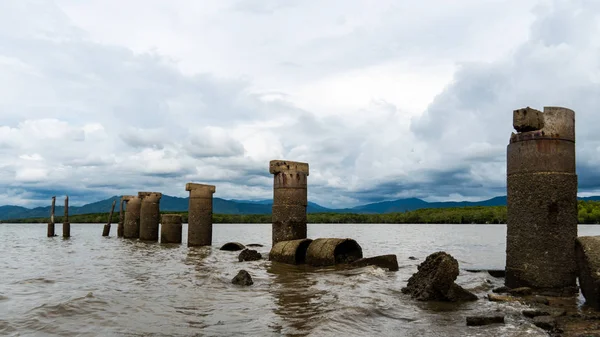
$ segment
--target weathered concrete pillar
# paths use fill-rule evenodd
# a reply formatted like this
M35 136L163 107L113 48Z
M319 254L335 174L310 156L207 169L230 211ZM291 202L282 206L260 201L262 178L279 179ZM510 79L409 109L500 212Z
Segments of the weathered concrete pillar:
M600 236L584 236L578 238L576 242L576 254L579 283L582 293L585 298L585 303L600 311Z
M113 200L113 201L109 215L108 220L103 229L102 237L103 236L109 236L111 228L111 224L114 211L115 203L116 205L116 200Z
M274 246L277 242L304 239L307 237L307 216L306 212L307 202L307 178L309 174L309 165L305 163L281 160L271 160L269 169L270 173L274 175L274 193L272 211L272 243Z
M577 204L577 180L575 160L575 116L572 110L559 107L545 107L543 112L528 108L515 110L513 114L513 126L518 133L512 133L507 150L507 208L506 286L513 288L524 286L541 289L574 289L576 284L575 243L577 236L578 211Z
M163 214L161 217L161 236L160 243L182 243L182 219L181 215L177 214Z
M47 227L47 236L50 237L54 237L55 235L55 224L54 220L55 208L55 204L56 198L54 195L52 198L51 209L51 211L50 220Z
M158 241L159 237L160 207L159 205L162 194L158 192L139 192L138 195L141 199L139 239L145 241Z
M187 183L185 189L190 192L189 198L188 217L188 246L208 246L212 245L212 229L213 225L212 221L213 199L213 195L216 191L216 187L212 185L199 184L195 183Z
M119 214L119 220L117 230L117 236L119 237L123 237L124 235L124 225L125 219L124 206L125 205L129 199L130 198L134 196L122 196L120 201Z
M126 199L127 205L124 223L124 233L123 237L126 238L136 239L139 238L140 222L141 198L134 196L127 196L122 198Z
M68 208L69 210L69 200L68 196L65 197L64 206L64 210L63 229L63 237L70 237L70 226Z

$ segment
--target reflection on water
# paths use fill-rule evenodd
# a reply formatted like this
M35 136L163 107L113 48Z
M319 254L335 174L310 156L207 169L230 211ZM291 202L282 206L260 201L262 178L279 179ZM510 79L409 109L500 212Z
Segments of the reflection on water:
M452 304L416 302L400 292L418 264L430 253L443 249L456 257L462 268L504 268L505 226L447 225L309 225L309 237L352 237L361 244L365 256L396 253L400 266L399 272L390 272L374 267L355 269L336 268L316 269L304 266L288 266L267 261L237 262L238 252L219 251L218 247L229 241L264 244L257 250L267 258L271 239L269 225L214 225L214 247L187 247L184 227L184 243L180 245L163 245L101 236L103 224L92 225L72 224L70 239L45 237L46 224L0 224L0 335L27 336L170 336L217 335L276 336L280 335L313 336L365 335L396 336L545 336L543 332L522 318L519 304L497 304L483 300L458 305ZM503 282L485 273L462 272L457 282L481 296ZM465 327L465 316L496 311L505 312L507 324L490 327ZM231 279L241 268L249 271L254 280L254 286L242 287L231 284ZM580 226L580 235L599 235L600 226ZM419 260L409 260L408 256L416 256Z

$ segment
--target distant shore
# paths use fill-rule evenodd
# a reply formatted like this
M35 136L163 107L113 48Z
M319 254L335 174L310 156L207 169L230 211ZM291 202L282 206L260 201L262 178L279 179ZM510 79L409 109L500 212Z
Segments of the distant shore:
M377 214L331 213L308 213L308 223L362 223L367 224L371 223L410 224L506 224L507 210L506 206L476 206L474 207L435 208L422 209L405 212ZM213 214L213 223L271 223L271 214ZM600 201L579 201L579 216L578 223L583 224L600 224ZM69 216L69 223L107 223L109 213L95 213L93 214L81 214ZM47 223L49 218L30 218L2 220L0 223ZM187 223L188 212L164 211L161 214L182 214L183 223ZM119 217L117 212L112 219L112 223L118 223ZM62 223L62 217L57 216L54 223Z

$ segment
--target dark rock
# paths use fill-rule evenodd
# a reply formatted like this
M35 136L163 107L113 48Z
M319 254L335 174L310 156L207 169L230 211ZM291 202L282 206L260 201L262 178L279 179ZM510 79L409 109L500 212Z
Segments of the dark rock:
M466 325L469 326L479 326L493 324L502 323L503 325L505 316L503 315L496 315L494 316L470 316L466 318Z
M412 260L417 260L419 259L413 256L411 256L407 259Z
M529 310L523 310L522 313L525 317L532 318L534 318L540 316L550 316L550 313L547 311L535 309L531 309Z
M262 259L262 255L258 252L255 250L245 249L239 254L238 258L239 262L248 261L256 261Z
M398 271L399 268L396 255L392 254L387 255L383 255L367 258L363 258L355 261L351 263L351 266L360 267L368 266L373 265L382 268L387 269L390 271Z
M449 301L453 302L468 301L475 301L479 298L476 295L465 289L459 285L455 283L454 282L450 288L450 289L446 295Z
M579 281L582 293L586 300L586 304L600 311L600 236L585 236L583 237L579 237L576 241L576 249L575 249Z
M497 278L504 278L506 275L505 270L488 270L488 274L490 274L490 276Z
M459 268L457 260L450 255L444 252L437 252L428 256L425 261L418 266L418 271L411 276L406 287L402 288L402 293L409 294L414 298L420 301L451 301L474 300L478 298L454 283L459 273Z
M509 293L507 292L511 289L505 286L501 286L501 287L496 288L492 290L492 292L497 293Z
M532 289L528 287L520 287L518 288L509 289L508 292L508 293L512 295L527 296L532 294Z
M253 281L250 274L246 271L244 270L240 270L236 276L232 279L232 283L238 285L244 286L248 286L253 284Z
M264 247L264 245L260 244L247 244L246 247Z
M220 250L229 251L237 251L242 250L246 247L242 244L237 242L231 242L224 244L220 249Z
M545 330L549 330L549 331L554 329L556 324L555 319L551 316L538 316L533 318L533 323L538 327Z

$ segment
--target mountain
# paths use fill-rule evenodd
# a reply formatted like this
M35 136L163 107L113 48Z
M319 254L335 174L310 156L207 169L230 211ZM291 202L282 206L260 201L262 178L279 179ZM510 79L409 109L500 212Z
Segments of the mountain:
M333 209L327 208L313 202L308 202L307 213L380 213L403 212L426 208L437 208L479 206L506 206L506 196L499 196L487 200L475 202L462 201L456 202L429 202L416 198L410 198L379 202L343 209ZM213 212L217 214L271 214L272 200L229 200L218 198L213 198ZM50 206L40 207L30 209L18 206L0 206L0 220L49 217L50 211ZM69 206L69 214L73 215L78 214L103 213L109 212L113 200L117 200L114 213L118 213L120 196L114 196L107 199L81 206ZM189 198L185 198L163 195L160 202L160 211L188 211ZM65 214L62 200L57 199L57 205L54 213L58 216ZM600 201L600 196L578 198L582 200L589 200Z

